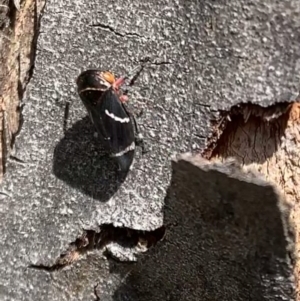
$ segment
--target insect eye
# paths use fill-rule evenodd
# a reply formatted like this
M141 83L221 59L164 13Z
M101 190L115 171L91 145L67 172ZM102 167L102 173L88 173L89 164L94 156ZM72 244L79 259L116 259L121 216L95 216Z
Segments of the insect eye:
M102 75L105 80L111 84L113 84L115 82L115 78L113 74L111 72L105 71L107 72L103 72Z

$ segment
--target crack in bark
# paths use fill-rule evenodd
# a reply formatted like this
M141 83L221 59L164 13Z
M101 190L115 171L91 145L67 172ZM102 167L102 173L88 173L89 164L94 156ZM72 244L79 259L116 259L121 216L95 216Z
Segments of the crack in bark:
M161 62L157 61L153 61L155 62L152 62L149 64L158 66L161 65L171 65L174 63L170 61L159 61Z
M159 61L148 56L142 58L138 61L141 63L145 66L148 65L160 66L161 65L171 65L175 64L171 61Z
M138 230L122 227L115 227L111 224L104 224L99 227L99 231L91 230L84 230L83 234L74 241L70 245L66 252L62 253L53 265L49 266L41 264L32 264L28 266L31 268L51 272L59 270L78 261L80 257L89 251L97 249L103 250L103 254L107 256L108 255L105 251L105 247L112 242L117 243L121 246L132 249L139 247L145 248L147 250L155 245L164 238L166 227L162 226L152 231L146 231Z
M116 30L116 29L109 25L101 23L95 23L97 24L92 24L89 26L99 28L110 31L112 33L117 36L122 37L127 37L144 38L149 39L137 33L133 32L126 32L122 33Z

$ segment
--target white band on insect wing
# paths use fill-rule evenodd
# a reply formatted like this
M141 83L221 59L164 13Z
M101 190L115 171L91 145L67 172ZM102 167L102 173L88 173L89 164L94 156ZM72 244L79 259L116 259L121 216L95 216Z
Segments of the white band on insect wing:
M113 157L118 157L122 156L127 153L127 152L132 151L135 149L135 142L131 142L133 143L131 144L123 150L118 153L110 155Z
M79 95L80 94L87 91L97 91L104 92L110 87L105 87L105 89L100 88L96 88L88 87L90 88L86 88L79 91Z
M126 117L125 118L121 118L116 116L112 113L111 113L107 110L105 110L105 114L114 120L121 123L128 123L130 122L130 118Z

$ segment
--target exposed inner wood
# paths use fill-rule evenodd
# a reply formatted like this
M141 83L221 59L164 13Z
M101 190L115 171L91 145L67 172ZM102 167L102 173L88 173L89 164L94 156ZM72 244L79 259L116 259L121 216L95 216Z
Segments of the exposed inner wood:
M30 78L34 62L36 40L37 36L40 15L45 3L43 0L22 0L19 11L16 7L14 1L3 1L0 4L0 21L2 21L0 29L0 58L1 62L0 79L0 87L1 91L0 98L0 180L1 181L5 172L5 164L16 135L20 128L20 101L23 97L27 84Z
M297 102L289 104L287 103L267 108L251 105L246 105L234 109L228 113L229 117L225 127L214 146L205 151L204 155L207 159L222 161L229 157L234 157L243 167L254 169L263 174L266 180L276 185L282 192L291 208L290 221L295 226L296 252L295 276L297 283L297 300L300 300L300 262L299 258L300 250L300 192L299 188L300 182L300 103Z
M133 249L139 249L139 252L144 252L156 245L157 242L163 239L165 235L166 227L162 226L155 230L151 231L134 230L134 229L119 227L115 227L111 224L104 224L99 227L99 231L97 232L93 230L86 230L83 234L70 244L69 248L60 256L52 266L38 265L30 265L31 268L45 270L50 272L59 270L77 261L85 254L89 251L100 249L104 250L107 245L113 242L117 243L122 246Z

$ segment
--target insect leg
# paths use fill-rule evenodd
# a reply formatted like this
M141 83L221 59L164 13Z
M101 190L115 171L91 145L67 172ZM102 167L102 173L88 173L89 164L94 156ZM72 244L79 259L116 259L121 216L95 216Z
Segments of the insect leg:
M140 63L142 64L138 66L133 69L125 75L116 80L116 81L114 84L114 88L117 90L124 84L126 80L130 78L132 75L132 77L127 85L127 89L124 91L124 95L128 93L128 87L133 86L135 82L140 75L144 68L146 63L149 61L147 60L145 60Z
M96 284L94 287L94 294L96 298L95 301L100 301L100 298L97 292L97 288L99 284Z
M120 101L123 103L128 101L128 96L123 94L124 95L119 96Z
M144 154L148 152L149 152L148 148L145 142L144 141L143 135L141 133L137 122L135 117L133 113L130 112L128 108L124 105L123 106L123 107L125 111L132 121L135 129L135 141L136 145L141 147L142 149L142 153ZM138 115L137 117L139 117L142 115L143 111L141 111Z
M135 141L136 145L141 147L142 149L142 153L144 154L148 152L149 152L149 150L146 143L145 142L143 136L140 131L138 124L134 115L132 113L130 116L133 121L135 129L135 133L136 133L135 137Z
M66 135L66 133L68 125L69 118L70 108L70 102L66 102L65 107L64 115L63 126L63 130Z

